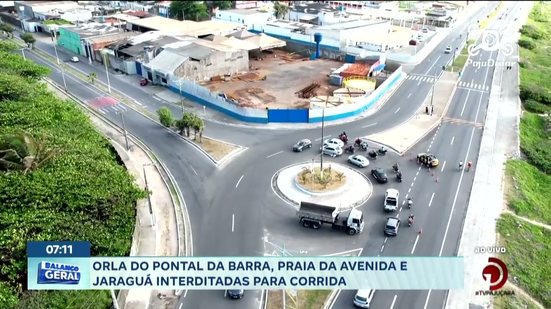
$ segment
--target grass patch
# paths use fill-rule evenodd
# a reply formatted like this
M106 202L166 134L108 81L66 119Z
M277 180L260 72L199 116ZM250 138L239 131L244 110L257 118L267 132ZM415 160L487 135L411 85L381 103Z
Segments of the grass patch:
M519 293L515 293L515 296L501 297L494 297L494 304L493 309L518 309L520 308L525 309L541 309L536 305L529 299L525 297Z
M551 267L546 266L551 258L551 232L545 229L516 219L511 215L504 214L497 222L497 230L500 235L500 244L506 247L507 253L500 255L508 267L510 279L517 277L519 287L521 288L543 304L547 308L551 308Z
M491 12L490 13L484 20L480 21L480 29L484 29L487 28L490 23L495 17L502 9L504 5L504 2L502 1L501 0L499 4L496 8L496 9Z
M456 59L448 66L446 68L447 71L458 72L462 71L464 66L468 59L468 46L474 44L474 40L468 40L466 45L465 46L457 56L456 54Z
M536 114L525 112L520 123L520 145L521 149L526 156L529 163L533 164L535 166L541 171L548 174L551 172L551 141L549 132L544 118Z
M216 140L203 136L201 141L195 141L204 151L208 153L217 161L219 161L239 147Z
M331 292L331 290L299 290L297 297L298 298L297 302L298 304L297 308L304 309L321 309L325 301Z
M508 205L515 213L521 216L530 218L536 221L551 225L551 204L548 202L551 201L551 176L545 174L540 171L525 161L517 160L508 160L506 167L506 174L510 187L505 190L508 194Z

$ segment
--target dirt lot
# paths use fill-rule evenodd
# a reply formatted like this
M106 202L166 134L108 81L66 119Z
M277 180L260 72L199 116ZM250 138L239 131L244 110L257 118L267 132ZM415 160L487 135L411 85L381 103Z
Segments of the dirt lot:
M332 70L341 67L341 62L323 59L312 61L306 58L280 50L275 50L271 53L263 52L259 58L250 56L250 71L225 81L212 81L204 83L210 90L225 93L228 98L237 100L240 106L259 108L298 108L309 107L309 99L299 97L296 92L314 83L320 84L313 95L327 95L338 88L330 85L328 75Z

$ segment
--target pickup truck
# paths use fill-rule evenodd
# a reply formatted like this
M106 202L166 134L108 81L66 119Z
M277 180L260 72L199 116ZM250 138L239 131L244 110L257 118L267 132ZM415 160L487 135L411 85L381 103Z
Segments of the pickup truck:
M384 203L384 210L388 212L395 211L398 209L399 195L399 191L391 188L386 190L385 194Z
M361 233L364 229L363 214L361 211L354 208L344 211L339 211L336 207L323 205L307 202L301 202L300 206L297 212L300 222L303 226L315 229L319 229L323 223L331 224L332 228L337 229L344 230L347 234L352 235Z

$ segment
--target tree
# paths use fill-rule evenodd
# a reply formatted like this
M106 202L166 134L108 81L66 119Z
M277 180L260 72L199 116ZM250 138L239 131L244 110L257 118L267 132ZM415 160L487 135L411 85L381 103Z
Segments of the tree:
M204 123L202 119L195 114L193 114L192 117L191 127L193 128L194 132L194 140L197 140L197 133L200 133L200 141L202 141L202 132L204 128Z
M13 26L10 25L5 23L0 23L0 31L4 31L7 34L8 38L13 38L13 33L14 29Z
M157 112L160 121L163 126L167 127L171 127L174 123L174 119L172 114L170 110L166 107L161 107Z
M286 5L284 5L276 1L274 4L273 8L274 10L274 14L277 19L280 19L284 17L288 12L290 8Z
M169 12L170 16L179 20L185 19L198 21L208 17L208 9L206 4L202 2L196 1L172 1L169 8Z
M91 72L93 73L90 73L87 77L90 83L93 84L94 84L94 83L97 78L97 74L95 72Z
M44 141L36 139L29 133L21 130L19 133L5 136L4 138L4 142L0 151L0 168L7 170L22 170L24 174L37 169L41 167L53 158L59 151L46 147Z
M206 3L210 17L214 15L214 10L217 9L223 10L230 9L232 6L232 1L206 1Z
M7 52L12 52L18 49L18 46L14 43L10 41L4 40L2 41L0 41L0 51Z
M34 48L34 45L33 45L36 41L36 40L32 34L27 32L24 33L20 35L21 39L31 48Z

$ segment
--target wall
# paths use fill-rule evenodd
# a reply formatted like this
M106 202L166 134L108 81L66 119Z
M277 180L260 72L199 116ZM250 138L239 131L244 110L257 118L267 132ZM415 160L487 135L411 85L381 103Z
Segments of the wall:
M85 56L80 37L80 35L65 28L59 28L59 34L57 42L57 45L73 52L80 55Z
M228 52L216 51L207 58L200 61L187 60L175 70L177 76L185 76L192 80L201 81L206 80L214 76L229 74L234 74L238 72L244 72L249 70L249 63L248 52L244 50L236 50L238 51Z
M208 89L190 81L181 79L179 80L171 79L169 83L169 89L176 93L180 94L180 81L181 83L181 89L184 96L201 104L209 108L211 108L224 113L242 121L256 123L267 123L268 121L267 110L263 109L242 108L237 106L237 105L226 100L222 97L215 93L210 92Z
M212 19L221 20L234 23L238 25L246 26L248 30L264 26L267 22L273 18L273 14L269 13L259 12L255 14L245 15L230 11L221 10L216 13L216 17Z

